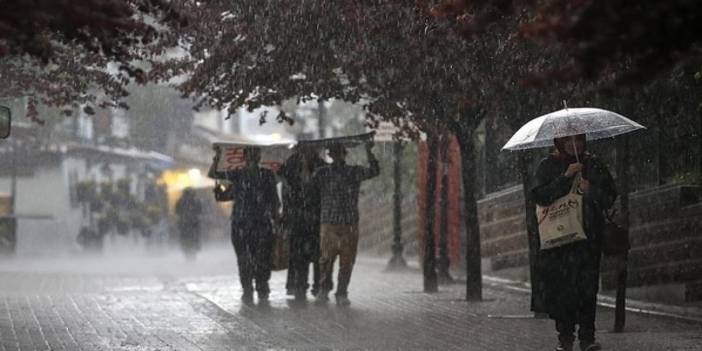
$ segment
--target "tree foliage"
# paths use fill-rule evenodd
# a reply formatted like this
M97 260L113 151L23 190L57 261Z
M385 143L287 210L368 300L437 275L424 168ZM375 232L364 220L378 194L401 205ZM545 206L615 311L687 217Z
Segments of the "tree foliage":
M336 98L351 102L361 102L366 105L372 123L387 119L411 132L411 128L447 127L447 121L459 122L461 112L481 100L484 73L474 67L476 60L487 60L484 44L468 44L458 36L432 24L428 11L415 6L415 1L289 1L283 6L273 1L212 1L203 6L184 0L181 4L197 19L196 24L189 27L187 36L190 56L176 65L162 66L160 72L165 77L192 72L180 88L186 95L201 96L201 104L228 108L233 113L237 108L245 106L252 110L262 105L278 105L291 97L302 100ZM287 120L282 113L278 120Z
M360 98L351 87L358 79L353 70L343 71L343 67L348 66L349 53L355 40L357 31L348 20L353 14L354 3L350 1L289 1L283 5L276 1L235 1L213 0L204 5L191 1L183 1L182 6L197 19L196 24L188 28L185 34L190 56L175 65L163 65L158 72L164 77L187 74L189 79L179 87L185 94L202 97L200 104L229 109L232 114L239 107L246 106L252 110L265 105L278 105L288 98L299 98L303 100L339 98L348 101L356 101ZM281 114L280 120L287 119Z
M125 106L121 103L127 93L124 87L132 80L143 83L148 80L147 61L161 55L177 36L176 29L187 23L176 7L163 0L83 0L78 2L67 0L2 0L0 16L0 76L3 80L0 90L0 96L9 97L30 96L30 116L37 103L70 108L89 101L103 105Z
M458 31L467 37L475 39L508 16L517 16L522 18L513 30L523 38L534 39L547 43L557 43L563 46L571 60L557 67L561 78L568 80L583 78L593 80L604 78L627 83L637 83L650 80L658 74L668 71L677 64L691 59L698 63L702 53L702 2L694 0L647 1L619 0L444 0L433 8L432 13L439 18L447 18L453 21Z

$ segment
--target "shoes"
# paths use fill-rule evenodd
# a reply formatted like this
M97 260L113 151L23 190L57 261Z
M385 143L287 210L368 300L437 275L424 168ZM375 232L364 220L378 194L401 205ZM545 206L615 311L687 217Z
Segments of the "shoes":
M316 297L315 303L318 305L325 305L327 304L329 300L328 293L323 292L319 292Z
M258 298L260 303L267 303L269 299L269 294L267 293L258 293Z
M295 292L294 296L296 302L301 302L306 301L306 291L297 291L299 292Z
M554 349L557 351L572 351L573 349L573 348L572 344L563 343L559 342L558 346Z
M252 305L254 301L253 297L253 293L246 293L246 292L241 296L241 300L243 304L248 305Z
M351 303L347 296L336 296L336 304L339 306L346 307L350 305Z
M580 350L583 351L597 351L602 350L602 348L600 344L594 341L581 341L580 344Z

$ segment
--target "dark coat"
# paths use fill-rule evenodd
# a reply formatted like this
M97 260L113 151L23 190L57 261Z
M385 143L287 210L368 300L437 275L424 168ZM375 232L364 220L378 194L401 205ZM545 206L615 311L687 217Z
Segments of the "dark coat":
M264 168L251 168L246 167L242 168L224 171L218 171L212 168L207 176L216 179L224 179L232 182L233 202L231 219L233 223L256 223L260 225L268 226L278 210L279 202L276 185L277 183L275 175L271 170Z
M175 211L178 217L179 224L183 227L199 227L199 217L202 212L202 206L199 200L192 191L185 191L181 197L177 202L175 206Z
M175 208L178 219L178 224L180 235L180 243L188 248L199 248L200 236L200 222L199 218L202 212L202 204L191 190L186 190L176 204Z
M315 171L326 164L320 157L314 157L306 170L308 175L307 179L303 176L305 164L301 153L296 153L285 161L278 173L285 180L285 184L283 196L283 205L284 211L283 218L286 223L293 226L293 235L302 235L317 231L319 227L320 207L320 201L319 192L311 181L311 178Z
M617 196L614 181L606 166L593 156L586 156L584 160L583 179L589 180L591 184L590 191L583 196L583 224L588 240L578 242L547 250L539 251L536 258L535 267L540 278L533 291L543 303L535 306L536 312L546 312L554 319L575 319L582 304L595 299L599 288L599 273L601 253L600 248L601 237L604 226L604 211L612 206ZM569 193L574 179L563 176L570 163L575 163L574 159L552 155L541 161L536 171L535 184L531 191L534 201L541 206L547 206Z

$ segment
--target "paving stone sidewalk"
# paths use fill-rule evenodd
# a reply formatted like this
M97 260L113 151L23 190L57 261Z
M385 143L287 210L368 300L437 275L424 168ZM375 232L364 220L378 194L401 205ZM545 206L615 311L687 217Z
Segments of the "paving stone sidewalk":
M311 301L306 305L296 305L284 294L285 272L274 272L270 306L243 306L239 300L241 290L235 277L233 252L204 254L194 265L172 258L125 262L120 269L103 269L87 260L77 265L84 269L76 271L76 267L24 271L16 264L0 263L0 350L339 350L553 350L555 338L552 321L529 318L529 296L486 283L483 302L467 302L462 299L463 285L442 286L438 294L421 293L422 277L417 270L400 273L383 273L384 260L364 258L357 263L351 283L350 296L353 304L348 308L337 307L332 300L327 306L318 306ZM610 309L599 309L598 314L598 335L606 350L702 350L702 324L635 314L628 314L626 333L611 334L613 314ZM132 267L146 267L133 272Z

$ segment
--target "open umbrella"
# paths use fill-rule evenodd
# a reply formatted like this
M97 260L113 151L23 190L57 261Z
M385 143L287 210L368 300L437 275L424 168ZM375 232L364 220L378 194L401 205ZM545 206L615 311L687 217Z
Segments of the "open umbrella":
M552 146L554 138L584 134L588 140L594 140L608 138L646 128L642 125L614 112L597 108L566 108L533 119L520 128L503 147L502 150L522 150Z

